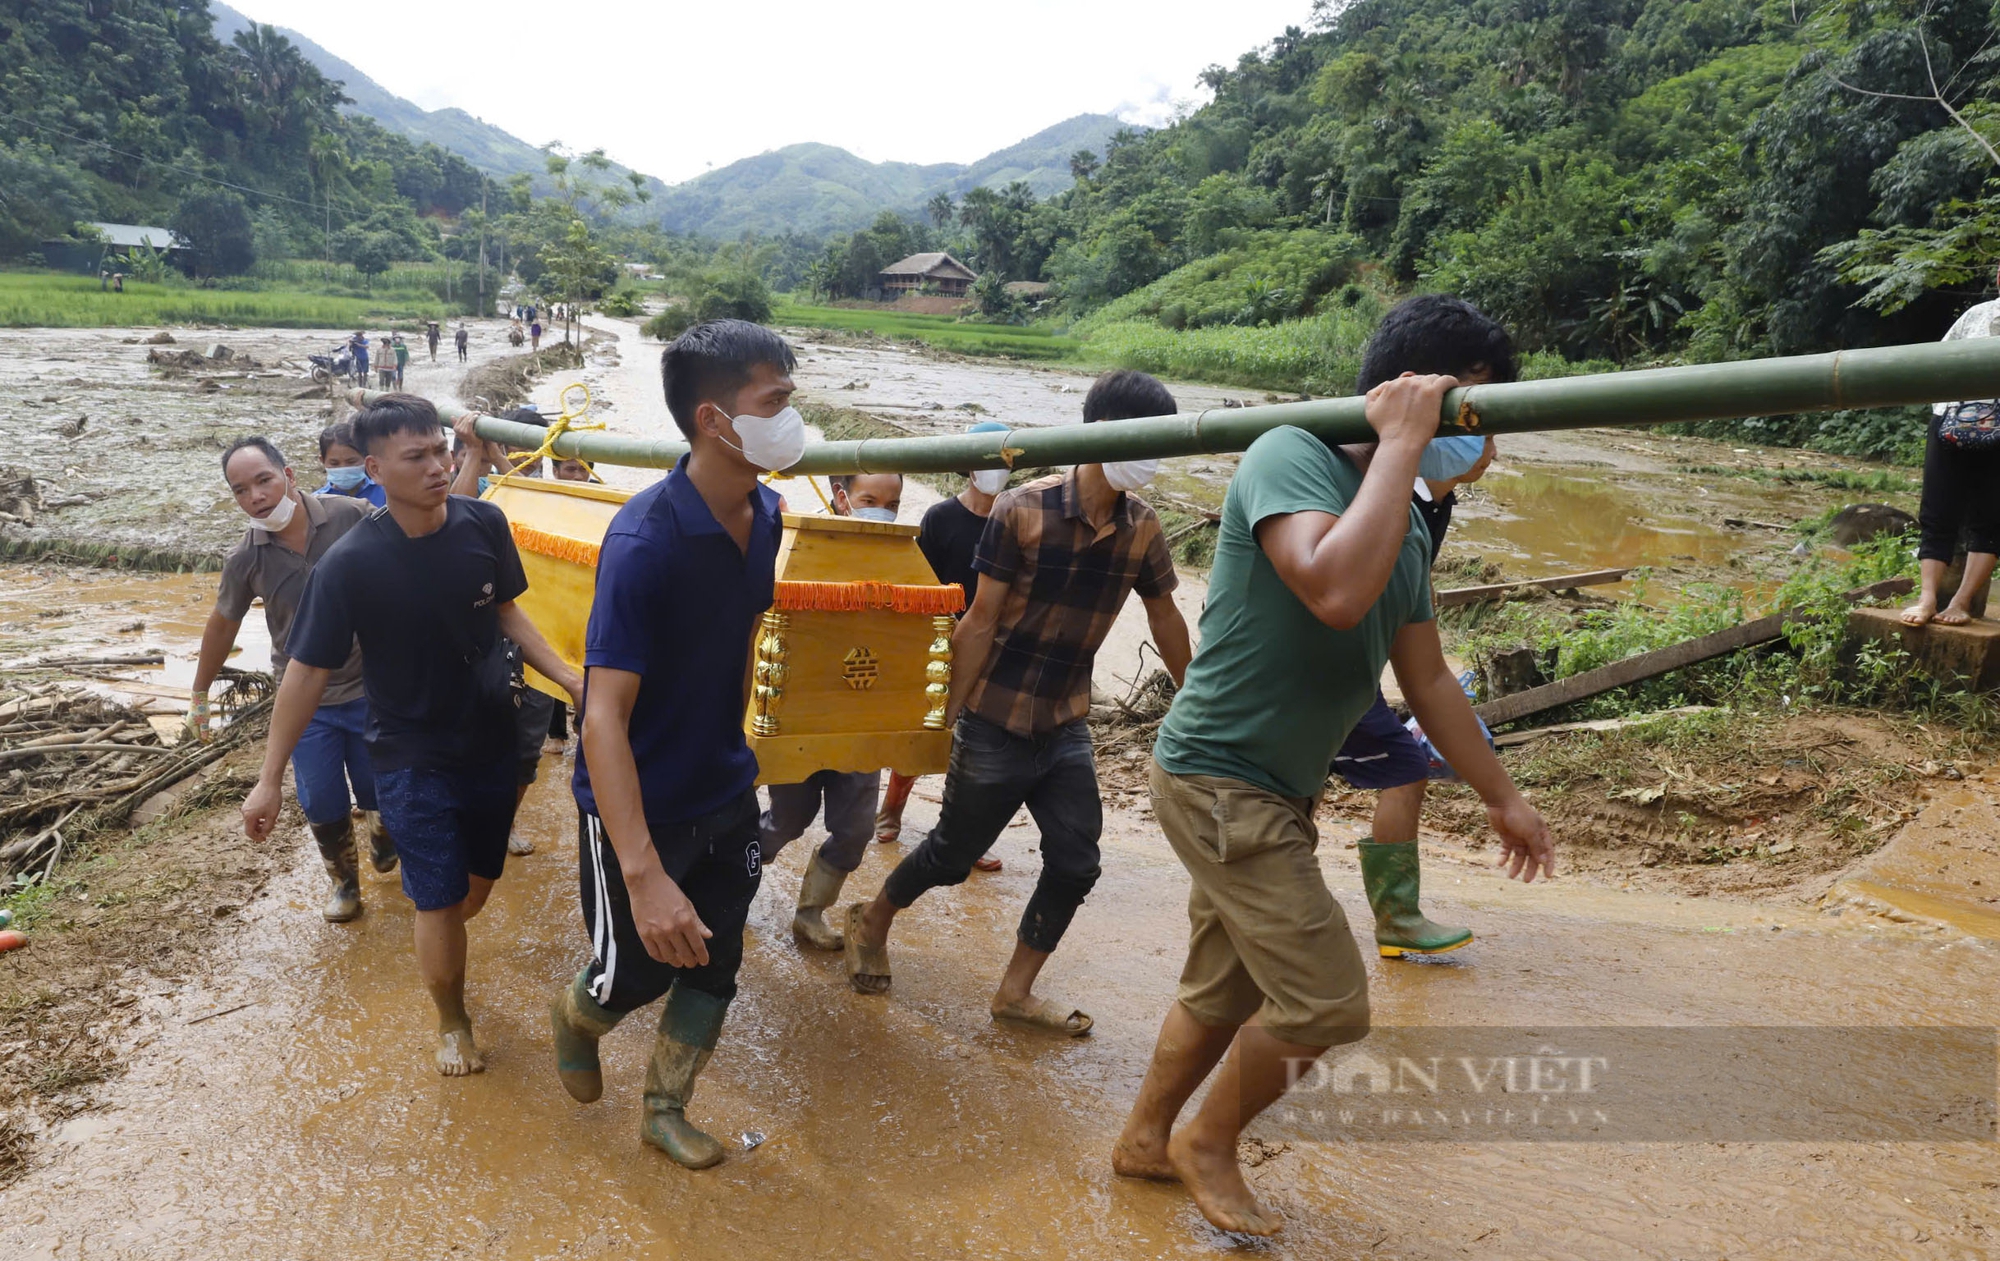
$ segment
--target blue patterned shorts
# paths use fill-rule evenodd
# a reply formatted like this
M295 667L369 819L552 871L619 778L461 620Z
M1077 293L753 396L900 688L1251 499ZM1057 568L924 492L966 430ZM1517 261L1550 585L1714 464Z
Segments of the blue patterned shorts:
M438 910L457 905L469 894L469 875L496 881L502 874L516 806L517 766L505 757L488 766L378 770L374 776L382 821L395 840L401 860L402 888L419 910Z

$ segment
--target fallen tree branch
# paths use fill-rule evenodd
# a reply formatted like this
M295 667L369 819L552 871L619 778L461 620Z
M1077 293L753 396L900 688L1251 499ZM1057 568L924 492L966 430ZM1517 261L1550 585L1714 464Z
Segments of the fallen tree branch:
M1432 606L1440 609L1473 604L1489 600L1504 600L1529 589L1558 590L1617 582L1630 573L1629 569L1606 569L1570 575L1461 588L1435 592Z
M1737 626L1638 655L1533 688L1504 696L1475 707L1475 712L1490 727L1497 726L1781 638L1787 623L1797 618L1801 612L1794 607ZM1849 602L1907 593L1914 585L1909 578L1894 578L1842 593Z

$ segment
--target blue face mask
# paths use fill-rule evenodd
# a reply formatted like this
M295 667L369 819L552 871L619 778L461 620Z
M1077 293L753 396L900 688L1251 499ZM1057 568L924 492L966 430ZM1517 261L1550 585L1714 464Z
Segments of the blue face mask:
M366 479L365 468L361 466L332 467L326 470L328 484L341 491L351 492L360 488Z
M1461 476L1472 468L1483 454L1485 438L1471 435L1452 435L1434 439L1427 444L1420 458L1418 476L1429 481L1446 481Z
M862 520L890 523L895 522L896 516L895 511L887 507L879 506L855 506L849 512L854 518Z

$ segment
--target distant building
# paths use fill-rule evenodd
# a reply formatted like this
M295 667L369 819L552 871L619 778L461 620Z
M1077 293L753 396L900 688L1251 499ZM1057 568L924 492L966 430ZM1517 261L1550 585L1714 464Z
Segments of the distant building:
M94 231L102 240L55 239L42 242L42 252L49 267L67 270L80 270L94 274L99 267L128 258L135 249L144 246L164 252L169 260L179 262L187 247L169 228L157 226L104 222L79 223L78 228Z
M931 252L912 255L882 270L878 277L884 296L893 299L905 293L916 293L928 290L944 297L966 297L977 276L973 271L947 253Z

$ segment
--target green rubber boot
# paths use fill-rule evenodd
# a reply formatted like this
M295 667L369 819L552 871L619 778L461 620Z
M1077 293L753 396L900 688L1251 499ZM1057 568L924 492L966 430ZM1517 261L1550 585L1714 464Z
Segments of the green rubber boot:
M1364 887L1376 920L1376 939L1381 957L1394 958L1410 953L1433 954L1455 950L1473 941L1472 930L1439 925L1423 914L1419 906L1420 884L1420 861L1417 841L1379 844L1364 838L1358 845Z
M622 1019L623 1014L607 1011L593 1000L586 987L587 969L577 975L570 986L561 991L551 1003L550 1014L559 1078L571 1097L581 1103L591 1103L601 1097L603 1084L597 1043Z
M696 1079L711 1057L728 1005L726 1001L677 983L666 1000L645 1085L641 1139L688 1169L704 1169L723 1162L724 1145L689 1122L684 1114Z

